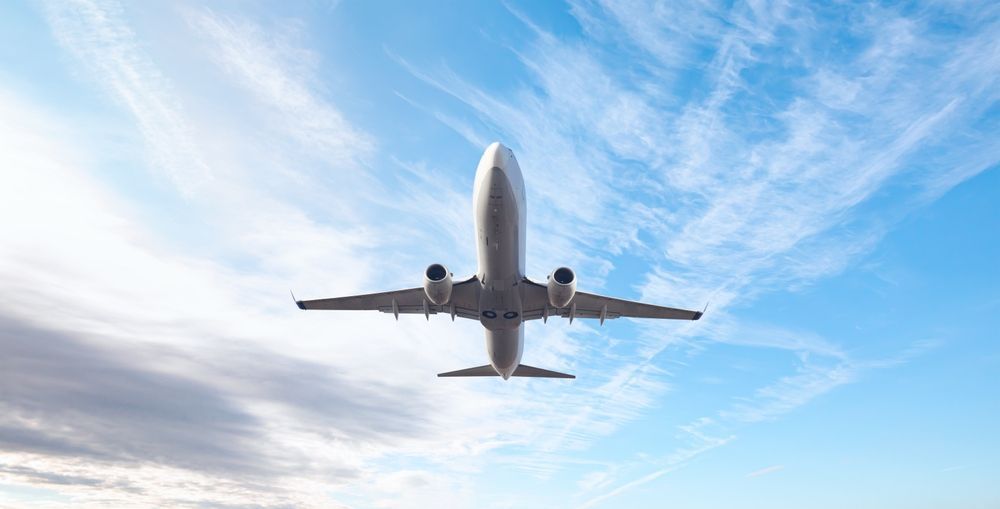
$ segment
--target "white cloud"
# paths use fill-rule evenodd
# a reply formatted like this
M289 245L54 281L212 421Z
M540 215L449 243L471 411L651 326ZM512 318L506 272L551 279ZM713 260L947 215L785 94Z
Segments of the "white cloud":
M362 158L374 149L374 141L371 136L353 127L336 108L316 95L319 80L313 75L319 56L295 43L301 35L298 27L286 24L276 37L253 23L236 21L205 11L191 12L188 17L193 26L212 40L214 60L236 77L238 82L252 93L255 98L272 108L280 115L282 129L291 134L308 150L318 151L328 158L331 164L356 167L356 158Z
M694 353L716 342L793 352L792 372L738 396L736 403L678 428L683 445L656 462L653 472L620 484L613 464L580 482L602 494L583 503L586 508L666 474L692 458L730 442L741 424L777 418L871 369L903 362L907 355L876 362L853 359L843 345L810 332L734 321L725 310L770 289L801 285L838 271L877 242L888 224L859 219L856 208L902 175L917 173L930 199L996 163L996 142L966 130L960 149L977 155L940 154L947 171L913 168L914 155L967 125L996 94L996 43L989 28L935 65L954 76L928 88L899 86L927 69L914 69L913 53L927 51L920 23L880 11L870 13L865 30L888 27L856 61L834 66L794 53L804 72L794 101L752 92L746 71L764 63L780 28L806 39L810 14L786 8L653 8L624 4L572 6L591 37L623 39L642 69L623 69L591 41L561 42L535 26L536 38L515 52L536 85L500 98L444 67L432 72L394 56L418 78L457 97L478 125L424 104L419 106L478 145L486 129L502 134L517 152L528 181L531 221L529 271L536 276L568 262L597 290L614 274L618 255L628 254L654 266L638 289L646 299L677 305L698 305L711 296L712 311L700 324L644 324L637 348L616 339L619 328L530 326L532 357L548 368L569 361L581 376L574 386L435 384L434 366L460 367L482 359L481 333L475 323L392 321L383 316L293 314L286 292L289 285L313 295L372 290L407 274L409 259L384 256L385 247L423 245L425 237L387 241L414 224L429 225L435 256L472 260L461 232L468 231L467 192L443 183L433 200L454 213L432 214L429 198L386 191L396 181L422 186L441 179L432 164L396 158L402 176L380 177L364 169L378 143L329 102L316 79L319 56L303 48L301 26L288 23L276 37L254 23L203 11L186 11L186 19L209 56L225 70L226 86L248 94L264 122L249 127L232 118L215 119L212 150L198 133L212 132L142 48L116 3L84 2L49 6L52 30L84 70L132 115L149 149L149 163L181 191L181 208L196 208L204 246L174 239L142 220L145 204L119 196L92 176L94 147L75 146L78 127L10 95L0 96L0 166L17 169L0 192L4 221L0 276L10 322L38 334L71 334L67 342L141 386L188 387L192 398L256 423L254 434L204 425L206 431L256 439L255 460L302 474L251 479L181 467L177 455L156 463L109 460L100 464L34 451L16 451L0 459L3 480L56 487L78 504L193 505L191 485L207 503L330 506L329 490L365 497L387 491L411 491L413 497L371 499L388 506L437 504L495 458L544 477L568 464L564 452L585 447L647 411L675 386L682 363L665 363L666 353ZM708 92L680 105L677 78L700 52L715 51L703 79ZM33 417L19 406L6 413L19 430L39 430L38 419L63 422L61 414ZM363 220L370 207L400 212L397 225ZM102 421L90 419L68 427L94 434ZM66 383L69 363L51 371L51 383ZM749 103L770 105L762 111L732 107ZM422 405L431 410L422 419L409 411ZM606 30L609 15L625 30ZM332 177L319 168L337 163ZM108 350L133 359L125 365Z
M997 163L994 136L967 129L996 99L995 20L976 24L974 30L946 42L928 40L926 19L874 6L857 9L871 43L835 59L811 53L814 38L825 38L819 13L781 3L772 7L707 5L666 7L635 2L573 3L571 12L593 40L616 43L611 51L585 40L559 40L516 11L534 35L531 44L513 51L534 77L531 85L501 98L442 67L431 71L402 57L395 58L418 79L453 96L508 139L517 152L529 186L529 201L546 203L541 224L560 224L558 229L535 226L530 235L563 253L577 251L582 275L613 264L612 257L626 250L655 265L640 291L645 299L672 304L704 301L711 294L712 310L696 327L646 324L637 364L618 359L601 365L609 374L606 384L583 399L553 443L578 446L636 416L666 391L661 353L703 348L709 341L798 352L794 372L762 387L731 409L720 409L720 426L775 418L843 384L854 381L862 370L891 364L853 359L840 344L812 333L734 322L725 309L776 288L796 288L840 271L861 254L870 250L899 217L928 199L898 201L883 218L858 213L866 202L905 176L928 187L931 197ZM708 88L693 91L689 102L677 104L678 76L686 72ZM787 76L794 71L784 86L751 83L762 76ZM669 468L610 491L609 496L663 475ZM942 152L943 165L920 164L931 148ZM572 174L569 182L555 187L548 179ZM706 66L696 54L707 51L714 55ZM576 202L585 195L588 205L581 209Z
M45 4L55 36L64 47L71 51L84 68L89 67L96 79L136 117L137 125L146 141L154 164L185 192L192 192L212 178L211 172L196 150L177 98L172 95L169 84L165 81L136 42L134 33L121 22L122 10L118 4L112 2L78 0L71 2L50 2Z
M256 424L252 454L261 467L280 465L300 472L300 478L242 479L226 473L187 472L183 448L156 463L112 455L98 466L105 471L149 471L128 479L133 484L96 483L85 462L20 449L9 463L34 463L36 470L6 472L14 482L50 485L45 476L71 476L81 483L61 491L81 504L105 491L116 501L153 505L185 503L169 481L154 491L146 484L159 476L204 486L203 499L223 504L252 499L268 504L326 505L321 482L340 472L377 483L391 468L372 469L372 464L389 453L423 458L448 471L476 471L485 452L505 446L535 443L563 427L565 409L576 405L571 387L539 395L530 382L516 386L444 385L430 376L437 365L460 366L482 355L481 341L467 341L482 334L474 324L436 322L423 329L399 326L381 316L299 314L288 301L287 286L337 293L354 291L371 279L365 254L371 240L385 235L374 227L360 232L319 223L285 197L309 195L289 188L271 192L259 166L241 167L194 142L202 128L149 57L141 52L116 9L99 4L86 4L87 16L78 19L61 10L53 14L53 30L114 97L140 95L165 107L148 110L124 100L123 105L139 124L173 123L171 129L142 131L153 155L150 166L173 177L192 160L207 166L216 177L196 182L175 178L184 206L196 207L210 245L193 249L169 242L160 228L142 223L140 210L157 204L135 203L94 179L91 152L102 148L74 146L80 126L64 124L65 133L54 136L55 116L17 97L6 97L2 107L11 111L5 155L19 174L4 191L11 214L29 206L41 210L20 223L11 224L3 260L4 288L18 297L4 312L12 314L12 324L36 334L64 334L85 351L105 352L131 357L132 365L121 385L156 386L159 378L203 388L190 396L196 401L228 405ZM110 446L133 439L130 433L102 436L101 413L88 412L86 397L72 410L85 415L68 429ZM426 407L432 420L413 419L411 431L387 427L414 405ZM336 419L336 412L360 403L337 399L343 393L367 398L374 407L362 405L358 419ZM539 350L540 359L561 359L555 352L575 349L553 330L552 343ZM65 365L55 365L38 387L65 382L70 372ZM419 181L434 179L434 170L418 163L400 163ZM371 432L389 433L374 443L353 427L372 418ZM184 150L166 164L155 156L176 144ZM275 385L275 381L300 379L313 382L311 387ZM427 209L427 201L394 204L407 210ZM25 409L14 406L7 412L19 427ZM225 135L231 143L248 134L233 126ZM468 220L455 215L443 223L448 230ZM539 472L551 471L556 459L538 461ZM427 496L452 488L432 481ZM38 418L53 424L64 417L46 413ZM129 498L133 489L148 489L144 498ZM448 191L450 201L464 201L462 195ZM392 384L383 381L386 369L393 371ZM419 504L418 496L395 504ZM296 140L298 132L277 133ZM146 424L154 431L167 422Z
M429 362L419 345L442 338L410 334L388 322L368 319L343 321L340 333L406 339L402 344L365 342L340 351L316 347L330 321L292 319L293 308L276 277L242 275L212 261L172 253L132 219L130 207L88 176L77 148L51 140L75 139L70 129L5 95L0 105L5 120L0 138L5 167L16 168L1 191L4 216L24 218L1 223L5 240L0 256L0 279L5 295L3 340L11 383L4 394L24 393L25 398L4 399L3 423L7 467L33 465L31 470L8 469L3 475L11 481L61 485L47 476L68 476L70 487L59 490L81 505L96 496L145 505L179 505L195 483L204 501L234 503L251 499L277 505L294 499L296 505L327 506L326 485L300 492L297 486L341 472L363 476L367 463L390 448L415 454L453 454L470 442L442 427L449 418L475 423L450 412L464 407L473 417L490 408L490 400L465 398L461 386L432 385L420 395L380 380L380 367L393 366L394 378L426 386ZM238 454L223 452L217 458L263 469L296 468L303 478L245 481L234 464L230 472L200 472L185 464L196 452L171 441L182 425L193 435L211 436L229 412L237 422L256 422L253 428L218 428L220 444L253 441ZM389 425L416 405L428 409L438 406L432 401L450 401L438 424L411 418L404 424ZM100 447L94 461L54 453L64 426L74 448ZM85 380L72 403L51 401L75 375ZM184 397L189 407L152 412L150 406ZM80 353L65 359L44 351L66 336L62 354ZM140 448L155 458L123 456L116 448ZM389 434L376 440L365 435L380 428ZM32 444L49 443L48 454L39 454ZM102 372L121 377L101 386ZM367 402L341 400L347 393L366 398ZM44 434L29 441L15 438L29 432ZM159 435L135 441L144 428ZM198 420L201 411L217 414L211 421ZM170 445L161 456L155 455L160 441ZM27 400L42 405L35 411L21 404ZM428 450L427 433L438 436ZM103 401L114 408L106 411L95 405ZM132 390L152 403L129 397ZM323 358L323 365L301 360Z
M190 398L210 411L230 408L256 423L252 434L237 430L221 443L253 438L249 461L264 469L278 466L301 473L299 477L242 478L236 471L203 473L183 463L190 450L175 448L161 458L103 452L99 462L37 452L7 433L25 432L28 409L16 401L5 401L5 439L11 440L5 465L34 465L33 470L8 469L2 476L12 482L55 486L79 505L110 499L122 504L159 505L262 503L267 505L330 506L329 487L341 485L340 475L377 479L386 471L373 472L370 465L388 452L431 459L472 457L456 468L474 468L482 451L496 446L482 440L498 434L495 416L503 414L494 397L463 385L434 383L433 369L461 365L473 350L481 357L481 343L464 341L476 327L439 321L422 330L399 326L384 316L300 314L287 298L287 287L309 279L313 291L351 292L366 279L365 237L309 220L303 211L262 190L252 170L233 171L224 160L208 159L224 180L175 181L187 204L199 208L213 244L241 253L256 266L253 272L232 267L228 256L201 256L213 248L187 253L162 239L162 232L139 221L144 206L118 196L92 176L92 147L74 146L81 127L56 120L54 115L6 93L1 100L4 167L14 169L2 191L5 217L23 216L23 221L3 221L5 237L0 267L5 294L5 325L44 334L65 335L83 351L108 352L131 358L118 387L201 386ZM185 132L190 123L151 60L142 55L115 7L86 3L82 18L61 10L53 14L53 29L115 97L121 97L139 125L171 124L169 130L143 129L155 168L175 177L186 162L207 160ZM83 398L70 407L80 418L61 422L57 404L36 415L46 442L58 440L46 427L60 424L77 433L77 446L95 440L104 447L134 446L132 432L147 426L152 433L175 424L136 412L121 420L122 434L103 436L102 411L89 406L95 399ZM74 366L53 363L36 386L19 385L25 391L66 383ZM117 367L114 357L98 354L80 359L79 369L98 369L103 361ZM396 418L419 406L431 413L397 426ZM23 362L35 358L53 359L38 352L44 341L26 345ZM184 152L165 164L155 155L175 145ZM151 109L128 100L135 95L162 106ZM198 421L187 424L192 434L208 433ZM7 330L3 340L16 341L24 334ZM364 437L380 429L389 433L377 439ZM453 433L452 422L463 422L463 433ZM116 471L129 483L111 482ZM365 400L340 400L349 393ZM137 403L128 399L117 412ZM66 488L54 476L71 480ZM171 399L147 394L154 401Z

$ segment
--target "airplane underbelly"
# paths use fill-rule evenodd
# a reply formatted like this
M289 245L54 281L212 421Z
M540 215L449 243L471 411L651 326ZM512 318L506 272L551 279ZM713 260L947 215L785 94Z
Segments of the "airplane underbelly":
M479 190L479 196L475 197L476 206L475 215L477 235L477 248L480 265L480 280L488 284L491 279L503 279L517 282L522 275L519 260L519 253L523 248L521 244L520 220L516 196L505 174L500 169L493 169Z
M476 202L477 243L480 265L479 276L483 289L480 295L480 321L486 329L494 331L516 330L520 326L522 311L520 285L523 276L519 268L519 252L521 248L518 204L509 182L503 171L494 168L480 187Z
M524 274L524 227L525 215L522 177L515 161L504 159L500 153L491 162L484 157L486 164L492 162L494 166L481 165L477 172L473 204L476 227L476 242L479 265L478 278L482 287L479 304L480 321L485 328L487 348L491 364L504 379L510 377L519 365L523 349L522 304L521 299ZM511 181L512 177L517 183L517 192Z

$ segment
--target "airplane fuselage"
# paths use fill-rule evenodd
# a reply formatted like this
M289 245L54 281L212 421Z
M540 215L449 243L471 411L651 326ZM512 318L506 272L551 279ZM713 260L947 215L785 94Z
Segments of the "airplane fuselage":
M485 329L487 349L491 364L504 379L509 378L520 363L524 342L524 329L522 319L522 294L520 286L525 276L526 202L523 177L511 150L500 143L493 143L486 149L477 168L473 196L473 203L478 261L478 278L482 286L479 303L480 320Z

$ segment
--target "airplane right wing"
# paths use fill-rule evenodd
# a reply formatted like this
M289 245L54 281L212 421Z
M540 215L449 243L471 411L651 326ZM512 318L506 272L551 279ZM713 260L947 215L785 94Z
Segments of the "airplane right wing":
M703 315L703 311L696 311L660 306L577 291L568 305L562 308L555 308L550 305L546 286L526 279L526 288L522 315L524 320L545 319L550 316L562 316L571 320L575 318L593 318L601 321L623 317L664 319L697 320Z
M429 301L422 287L385 292L314 300L296 300L297 307L304 310L375 310L385 313L393 313L398 320L398 314L424 314L429 318L430 314L444 313L459 317L479 320L478 308L479 290L478 278L474 276L466 280L453 284L450 302L444 305L435 305Z

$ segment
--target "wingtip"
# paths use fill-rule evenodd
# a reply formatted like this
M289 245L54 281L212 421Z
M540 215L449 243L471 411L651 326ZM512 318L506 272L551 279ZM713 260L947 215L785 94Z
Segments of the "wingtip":
M306 308L304 302L296 299L293 292L290 289L290 293L293 300L297 306L300 310L306 310Z
M696 321L700 319L704 314L707 310L709 303L706 302L706 304L704 307L702 311L696 312L695 313L692 319Z

